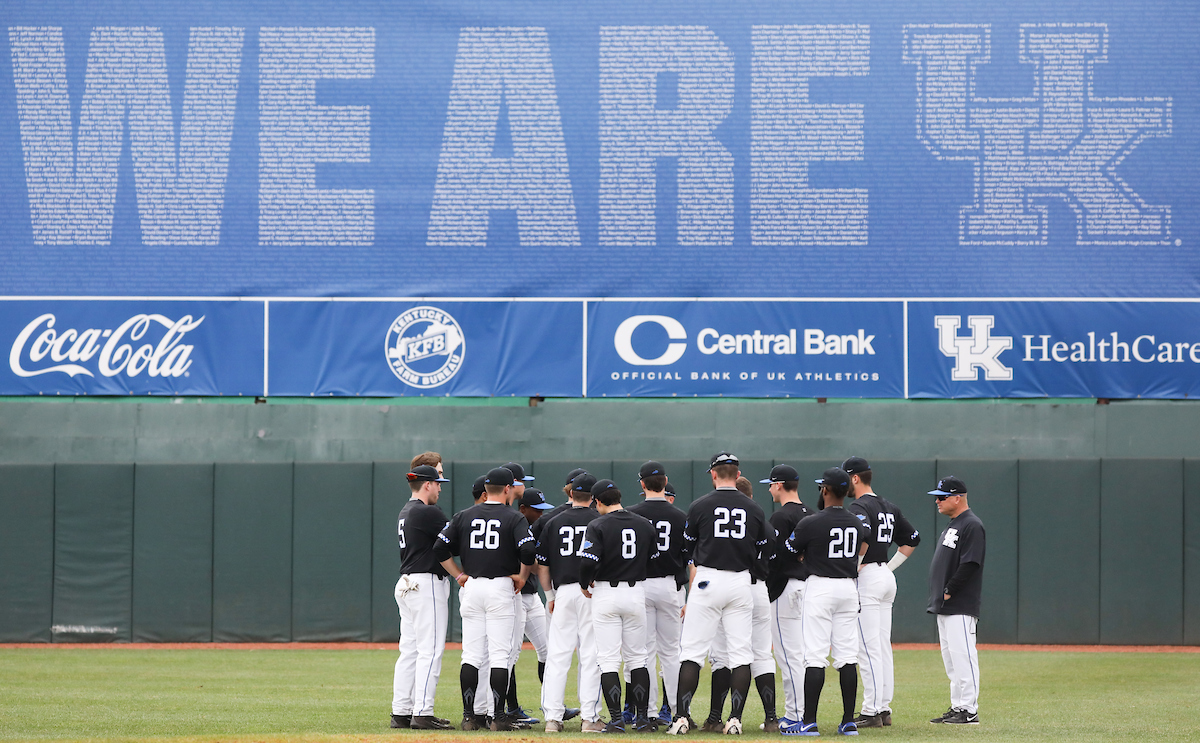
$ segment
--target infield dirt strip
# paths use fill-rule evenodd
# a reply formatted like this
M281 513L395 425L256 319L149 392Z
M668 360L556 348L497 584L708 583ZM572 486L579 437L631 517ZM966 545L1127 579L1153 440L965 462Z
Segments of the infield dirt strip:
M0 643L0 649L35 649L106 649L151 650L176 649L185 650L222 649L259 650L397 650L396 643L325 642L261 643L214 642L210 643ZM1164 653L1200 653L1200 646L1136 645L1060 645L978 644L978 649L992 651L1054 652ZM939 650L939 645L933 643L893 643L894 650ZM446 643L446 650L462 650L462 643ZM532 649L532 644L525 642L522 649Z

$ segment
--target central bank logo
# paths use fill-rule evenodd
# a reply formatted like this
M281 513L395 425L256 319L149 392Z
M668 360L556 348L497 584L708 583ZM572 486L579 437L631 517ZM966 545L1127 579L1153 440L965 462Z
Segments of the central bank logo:
M448 381L461 369L465 351L464 334L460 325L451 315L435 307L420 306L407 310L395 319L388 329L385 346L386 359L393 373L403 382L411 386L424 389L437 387Z
M681 359L687 348L687 335L684 327L676 318L660 315L636 315L628 318L621 323L614 334L614 347L621 359L634 366L665 366L673 364ZM632 337L635 330L647 323L657 324L666 332L669 342L661 355L651 359L644 358L635 351L632 344Z
M968 317L968 324L972 330L971 335L962 338L958 334L962 317L955 315L939 315L934 318L938 333L938 348L946 356L956 360L951 377L953 381L978 381L978 370L984 371L984 379L990 381L1012 381L1014 371L1000 362L998 357L1000 353L1013 347L1013 338L1009 336L993 336L991 332L995 321L993 315L973 315Z
M1020 27L1019 60L1033 72L1034 90L1030 97L992 98L977 86L977 68L990 62L990 25L934 25L905 27L904 61L918 66L917 135L939 160L973 162L975 178L973 203L960 211L960 243L966 245L1047 244L1047 201L1065 202L1075 213L1077 244L1164 244L1171 238L1171 207L1147 204L1117 173L1121 162L1147 138L1170 136L1172 127L1171 98L1100 98L1093 89L1095 65L1107 62L1108 30L1105 24L1045 24Z

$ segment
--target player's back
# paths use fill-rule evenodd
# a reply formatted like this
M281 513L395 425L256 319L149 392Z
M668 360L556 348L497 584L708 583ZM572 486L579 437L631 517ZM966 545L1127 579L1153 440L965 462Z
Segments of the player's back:
M457 513L438 536L449 548L451 553L461 556L463 570L472 577L499 577L520 572L520 563L533 564L533 540L526 518L502 503L485 501Z
M537 549L539 563L550 567L551 579L555 590L561 585L580 582L580 566L584 558L584 547L586 543L586 532L589 524L601 516L588 506L568 508L550 519L540 532Z
M799 560L795 554L787 550L785 544L801 520L814 513L802 502L790 502L784 504L769 517L769 524L775 531L775 553L770 563L770 573L768 579L769 596L773 600L781 593L789 579L806 580L809 574L807 567Z
M664 499L648 499L642 502L630 506L627 510L648 520L653 524L657 535L656 544L658 555L652 558L648 570L647 578L678 577L687 565L687 551L684 531L686 524L686 514Z
M868 548L863 563L886 563L889 558L888 550L891 544L914 546L919 542L919 535L895 505L873 493L869 493L861 496L846 504L846 509L866 524L871 531L867 542Z
M594 580L599 581L635 583L646 579L650 560L656 553L657 534L653 525L646 519L625 509L620 509L598 517L588 525L586 534L585 559L590 558L597 562Z
M429 505L414 497L407 502L401 510L398 519L398 535L401 558L400 574L432 573L444 577L446 572L433 555L433 545L439 533L447 522L446 515L435 505Z
M759 505L734 488L719 488L694 502L688 511L685 537L689 542L693 562L697 565L727 571L738 572L752 569L767 545L768 535L773 536L773 532L768 532L765 514Z
M857 578L859 546L869 537L868 527L859 519L844 508L833 506L802 519L785 545L794 554L803 556L806 567L811 575L833 578Z

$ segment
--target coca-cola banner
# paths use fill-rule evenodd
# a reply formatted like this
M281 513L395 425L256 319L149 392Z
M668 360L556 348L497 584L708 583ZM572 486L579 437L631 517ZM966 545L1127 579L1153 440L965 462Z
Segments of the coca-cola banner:
M260 395L264 387L264 303L260 301L152 301L10 300L0 302L0 337L8 346L8 364L0 372L0 395L192 395L217 396Z

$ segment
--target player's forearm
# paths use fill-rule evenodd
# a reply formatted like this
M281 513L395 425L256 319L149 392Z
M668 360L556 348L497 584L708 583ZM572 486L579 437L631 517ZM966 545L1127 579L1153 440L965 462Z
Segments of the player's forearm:
M946 584L945 591L945 596L953 596L965 585L978 570L980 566L976 563L972 562L967 562L959 565L955 573Z
M915 551L916 547L914 546L900 546L898 549L898 554L902 554L907 558Z
M549 567L539 563L537 566L537 576L542 587L548 598L553 591L553 586Z
M447 572L449 576L457 581L463 572L454 559L452 557L439 562Z

